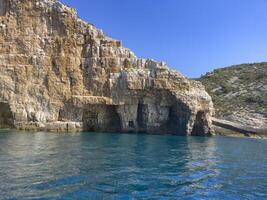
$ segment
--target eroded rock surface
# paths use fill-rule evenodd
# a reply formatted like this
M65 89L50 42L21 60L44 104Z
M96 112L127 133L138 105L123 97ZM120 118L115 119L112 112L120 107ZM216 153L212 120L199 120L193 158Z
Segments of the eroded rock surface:
M122 47L121 42L107 37L102 31L78 18L74 9L68 7L55 0L0 0L0 102L4 103L9 109L9 116L13 116L14 126L19 129L33 130L76 131L84 130L89 131L147 132L152 133L170 133L186 135L209 135L211 131L211 117L213 110L212 102L201 83L189 80L177 72L169 69L165 63L159 63L152 60L139 59L129 50Z

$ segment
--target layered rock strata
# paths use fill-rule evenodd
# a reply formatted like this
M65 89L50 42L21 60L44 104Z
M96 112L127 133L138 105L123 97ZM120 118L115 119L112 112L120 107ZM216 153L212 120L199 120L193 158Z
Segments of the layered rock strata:
M129 50L122 47L121 42L107 37L102 31L78 18L74 9L68 7L55 0L0 0L0 127L7 126L25 130L63 131L102 131L160 133L171 133L183 135L211 135L211 117L213 110L212 102L201 83L189 80L177 72L169 69L165 64L146 59L139 59Z

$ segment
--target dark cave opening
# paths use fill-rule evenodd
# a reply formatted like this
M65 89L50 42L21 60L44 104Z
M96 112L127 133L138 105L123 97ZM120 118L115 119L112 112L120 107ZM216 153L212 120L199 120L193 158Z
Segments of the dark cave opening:
M197 113L195 122L193 127L192 134L194 136L203 136L205 133L205 116L204 112L201 111Z
M141 103L138 104L137 113L137 122L139 131L144 131L144 130L146 127L146 105L145 105Z
M83 113L83 127L84 125L83 129L86 131L92 131L92 132L97 130L98 128L98 117L96 112L86 109Z
M121 131L121 126L122 128L120 116L117 111L117 107L112 105L108 106L98 105L100 106L92 106L88 108L86 108L83 112L83 127L84 131L92 131L92 132L96 131L96 132L100 131L117 132Z
M189 109L185 104L181 103L180 103L169 108L169 115L168 119L167 128L168 132L178 135L187 135L187 125L190 117L190 113Z
M14 118L10 108L10 105L7 103L0 102L0 128L13 128L14 126Z
M130 128L134 128L134 121L130 121L129 120L128 125Z

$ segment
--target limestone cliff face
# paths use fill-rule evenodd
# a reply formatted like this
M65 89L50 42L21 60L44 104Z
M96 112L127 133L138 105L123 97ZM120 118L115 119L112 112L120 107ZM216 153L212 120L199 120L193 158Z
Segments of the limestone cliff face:
M121 42L107 37L102 31L78 18L74 10L55 0L0 0L0 126L14 126L19 129L49 130L58 131L75 131L79 130L96 131L105 131L171 133L191 135L209 135L211 131L211 117L213 110L212 102L201 83L189 80L177 72L171 70L163 63L159 63L152 60L139 59L129 50L121 46Z

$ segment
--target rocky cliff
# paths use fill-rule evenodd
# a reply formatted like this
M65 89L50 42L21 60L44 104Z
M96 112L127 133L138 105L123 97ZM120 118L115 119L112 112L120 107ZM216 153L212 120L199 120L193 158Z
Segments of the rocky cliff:
M139 59L129 50L122 47L121 42L107 37L102 31L78 18L74 9L68 7L55 0L0 0L0 121L1 127L12 127L28 130L75 131L83 130L88 131L108 131L162 133L172 133L186 135L209 135L211 131L211 117L213 109L211 98L205 91L201 83L189 80L177 72L169 69L166 64L144 59Z
M215 70L214 72L208 73L204 76L199 79L205 85L207 90L213 98L214 105L216 110L216 117L220 119L224 119L229 121L238 123L245 126L249 126L260 129L267 129L267 63L256 63L252 64L246 64L234 66L229 67Z

